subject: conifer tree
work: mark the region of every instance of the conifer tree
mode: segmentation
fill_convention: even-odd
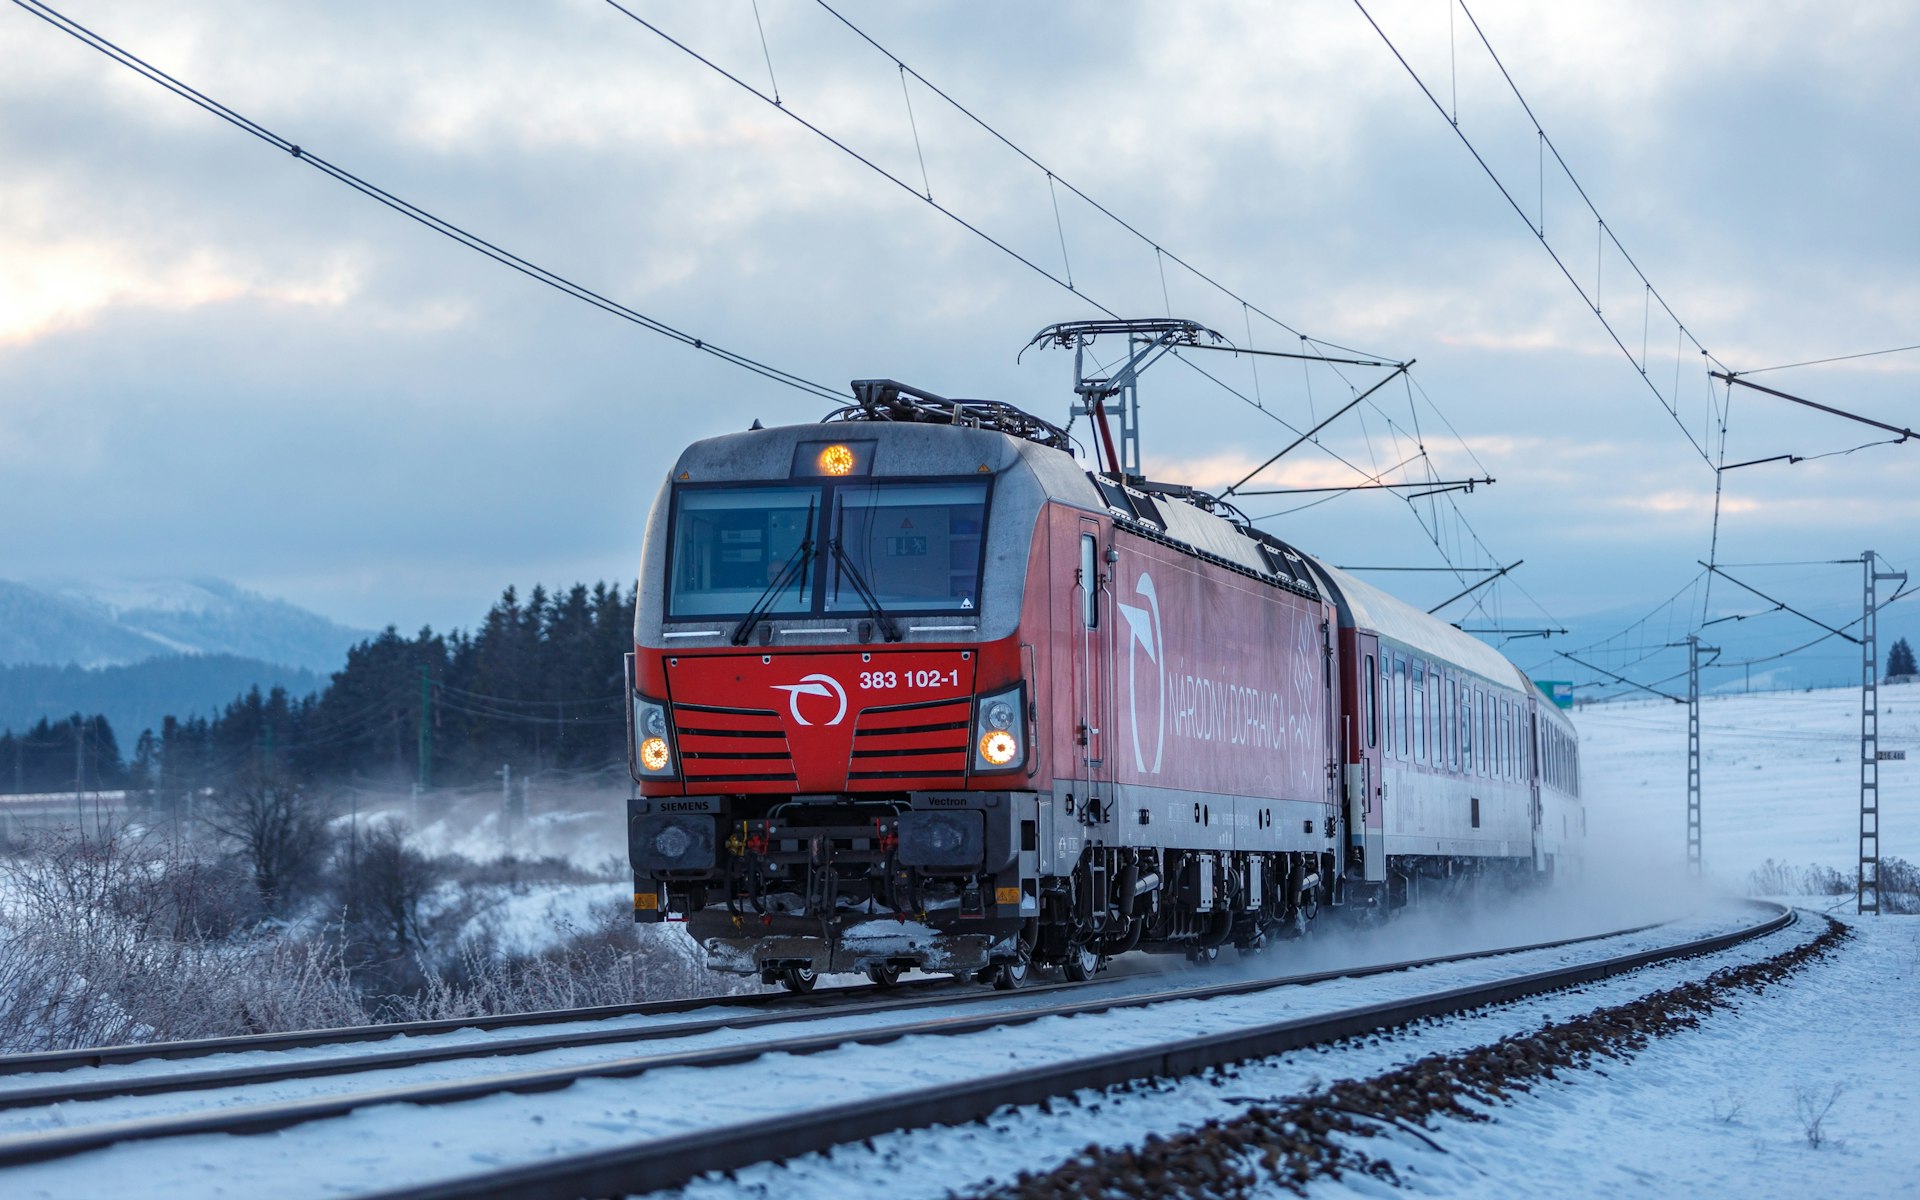
[[[1886,676],[1890,679],[1902,676],[1911,676],[1916,674],[1916,663],[1913,651],[1906,639],[1902,638],[1894,643],[1889,652],[1886,669]]]

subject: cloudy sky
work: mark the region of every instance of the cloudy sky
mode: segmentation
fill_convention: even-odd
[[[837,2],[839,13],[1144,237],[1137,239],[978,128],[811,0],[760,0],[765,50],[748,0],[627,6],[1004,244],[1025,266],[600,0],[488,4],[354,0],[61,0],[60,11],[302,147],[517,254],[690,333],[820,382],[890,375],[945,394],[999,397],[1064,420],[1071,357],[1019,348],[1044,323],[1114,312],[1195,317],[1243,345],[1298,350],[1286,328],[1416,365],[1417,391],[1397,380],[1261,479],[1276,487],[1347,483],[1406,461],[1385,479],[1494,475],[1496,486],[1412,506],[1386,492],[1352,494],[1266,525],[1339,563],[1429,565],[1527,561],[1474,618],[1526,626],[1659,602],[1698,574],[1709,536],[1719,431],[1707,374],[1559,176],[1459,10],[1440,0],[1367,5],[1630,344],[1631,363],[1350,0],[1186,4]],[[814,420],[826,406],[560,295],[435,235],[151,84],[14,5],[0,7],[0,578],[224,577],[361,626],[469,625],[504,584],[632,578],[646,508],[678,446],[751,423]],[[1483,0],[1472,12],[1611,230],[1701,344],[1737,371],[1920,342],[1920,222],[1914,221],[1920,10],[1907,3],[1518,4]],[[1727,472],[1718,557],[1727,562],[1840,558],[1868,547],[1916,563],[1920,442],[1837,454],[1881,435],[1748,391],[1732,397],[1724,460],[1832,454]],[[1155,367],[1142,393],[1149,474],[1224,486],[1383,373],[1212,355]],[[1771,372],[1755,381],[1905,426],[1920,421],[1920,352]],[[1807,603],[1857,596],[1856,573],[1772,570],[1765,582]],[[1415,599],[1440,600],[1458,584],[1438,574],[1384,577]]]

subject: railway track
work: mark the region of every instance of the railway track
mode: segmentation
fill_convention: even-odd
[[[912,981],[889,988],[854,986],[797,996],[775,993],[553,1011],[470,1020],[437,1020],[378,1027],[308,1031],[0,1057],[0,1111],[121,1097],[159,1095],[360,1073],[382,1069],[695,1036],[725,1030],[747,1030],[829,1017],[844,1019],[950,1007],[988,1007],[987,1025],[1178,1000],[1243,995],[1274,988],[1394,973],[1439,964],[1576,945],[1651,928],[1642,927],[1489,950],[1277,976],[1112,994],[1112,980],[1088,984],[1038,983],[1012,996],[942,979]],[[222,1067],[71,1080],[37,1086],[8,1086],[8,1076],[124,1065],[153,1060],[184,1061],[215,1055],[286,1051],[407,1038],[436,1037],[440,1041],[315,1059],[292,1058]],[[874,1033],[885,1038],[921,1032],[972,1032],[981,1025],[977,1019]],[[509,1034],[503,1031],[559,1025],[597,1025],[541,1034]],[[498,1034],[482,1040],[458,1040],[445,1036],[477,1030]],[[1050,1005],[1036,999],[1065,992],[1076,999]],[[682,1018],[650,1024],[603,1024],[669,1016]],[[683,1065],[683,1058],[667,1055],[657,1066]],[[806,1044],[842,1045],[858,1036],[836,1042],[806,1039]]]
[[[256,1063],[131,1079],[70,1080],[0,1093],[0,1107],[67,1105],[113,1097],[229,1088],[454,1060],[815,1022],[863,1019],[849,1028],[610,1058],[553,1068],[485,1073],[448,1081],[356,1088],[335,1095],[215,1107],[192,1113],[103,1121],[0,1138],[0,1167],[19,1167],[131,1143],[211,1133],[244,1134],[286,1129],[382,1105],[444,1105],[496,1095],[550,1092],[589,1080],[625,1079],[670,1069],[726,1067],[774,1054],[803,1055],[918,1036],[945,1036],[1179,1001],[1214,1000],[1550,949],[1622,935],[1612,934],[1283,978],[1207,983],[1121,995],[1086,996],[1087,986],[1058,985],[1012,996],[936,985],[903,996],[855,988],[838,1003],[795,1003],[780,997],[741,998],[726,1012],[673,1021],[652,1029],[601,1029],[512,1036],[290,1063]],[[1778,910],[1744,928],[1673,945],[1384,1002],[1076,1059],[1045,1066],[677,1136],[390,1193],[394,1197],[563,1196],[665,1187],[702,1173],[805,1152],[891,1130],[978,1119],[1001,1106],[1128,1080],[1186,1073],[1464,1009],[1555,990],[1672,958],[1708,953],[1783,927],[1791,914]],[[714,1004],[708,1001],[672,1007],[681,1014]],[[540,1013],[540,1024],[578,1018]],[[62,1107],[63,1120],[78,1121],[85,1115]]]

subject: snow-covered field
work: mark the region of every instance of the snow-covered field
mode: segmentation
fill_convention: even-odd
[[[1702,852],[1707,874],[1733,891],[1746,891],[1753,871],[1769,858],[1801,868],[1814,863],[1852,875],[1857,854],[1861,714],[1859,689],[1711,696],[1702,701]],[[1638,870],[1667,871],[1684,856],[1686,809],[1686,707],[1649,697],[1590,706],[1573,713],[1582,741],[1582,780],[1594,866],[1603,876],[1628,878]],[[1880,763],[1881,855],[1920,863],[1920,685],[1878,688],[1880,748],[1908,750],[1910,760]]]

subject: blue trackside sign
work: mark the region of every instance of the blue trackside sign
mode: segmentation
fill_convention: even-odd
[[[1535,685],[1560,709],[1572,709],[1574,700],[1573,693],[1573,683],[1569,681],[1547,680],[1534,680]]]

